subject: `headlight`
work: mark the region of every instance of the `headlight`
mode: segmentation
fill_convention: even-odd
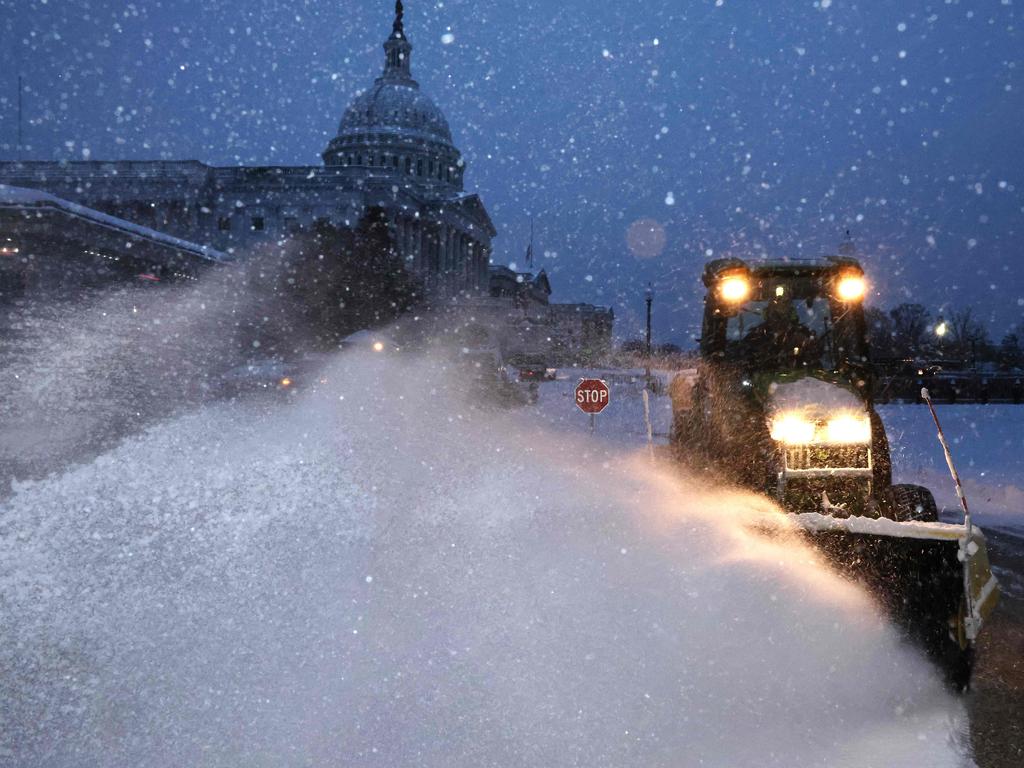
[[[381,341],[377,341],[372,344],[373,351],[380,352],[384,350],[384,345]]]
[[[750,292],[750,284],[748,278],[743,275],[730,275],[723,278],[718,285],[718,291],[722,300],[732,303],[738,303],[746,300]]]
[[[865,414],[845,414],[832,418],[827,422],[825,432],[825,442],[832,444],[845,444],[866,443],[870,442],[871,436],[870,420]]]
[[[861,275],[857,274],[848,274],[840,277],[836,287],[836,292],[840,300],[847,302],[859,301],[864,297],[867,287],[865,278]]]
[[[847,413],[835,415],[823,422],[816,422],[799,412],[779,414],[770,421],[770,434],[773,440],[789,445],[824,444],[841,445],[870,443],[871,429],[868,415],[861,413]]]
[[[772,419],[771,423],[770,432],[772,439],[787,444],[805,444],[813,442],[815,434],[815,423],[799,414],[784,414]]]

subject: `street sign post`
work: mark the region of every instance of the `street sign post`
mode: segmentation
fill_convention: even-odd
[[[595,416],[606,408],[610,402],[610,389],[605,381],[598,379],[589,379],[583,378],[577,385],[575,391],[575,401],[578,408],[585,413],[590,415],[591,433],[595,428]]]

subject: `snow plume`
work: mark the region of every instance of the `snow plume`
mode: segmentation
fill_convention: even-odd
[[[208,376],[237,361],[236,329],[240,320],[260,311],[236,286],[242,273],[227,267],[197,285],[125,285],[104,292],[80,293],[62,300],[51,298],[5,307],[0,317],[0,432],[0,492],[11,478],[40,477],[71,457],[91,456],[113,445],[123,434],[206,397]]]
[[[291,240],[256,246],[237,263],[208,269],[199,282],[127,283],[95,290],[79,289],[0,307],[0,456],[0,493],[13,478],[41,477],[67,460],[91,457],[152,421],[206,401],[224,371],[249,359],[275,358],[293,361],[318,348],[296,284],[297,264],[319,264],[312,256],[302,261],[310,243]]]
[[[962,766],[962,710],[925,662],[900,642],[863,595],[827,574],[797,541],[759,539],[741,521],[774,512],[766,502],[736,492],[714,492],[650,462],[586,440],[549,433],[525,411],[497,413],[461,401],[436,363],[346,353],[333,362],[324,388],[289,402],[268,400],[210,405],[152,427],[84,466],[16,488],[0,509],[0,764],[26,766],[587,766]]]

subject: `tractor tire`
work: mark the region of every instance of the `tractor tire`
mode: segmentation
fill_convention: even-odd
[[[883,423],[877,411],[871,407],[869,416],[871,425],[873,460],[874,467],[873,480],[876,488],[890,488],[892,484],[891,457],[890,448]]]
[[[929,489],[921,486],[905,484],[891,486],[892,509],[894,519],[900,522],[912,521],[931,522],[938,522],[938,509],[932,493]]]

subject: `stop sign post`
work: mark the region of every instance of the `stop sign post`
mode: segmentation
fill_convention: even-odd
[[[593,433],[595,426],[595,416],[606,408],[610,401],[610,389],[604,380],[583,378],[577,385],[575,391],[575,401],[578,408],[585,413],[590,414],[591,430]]]

